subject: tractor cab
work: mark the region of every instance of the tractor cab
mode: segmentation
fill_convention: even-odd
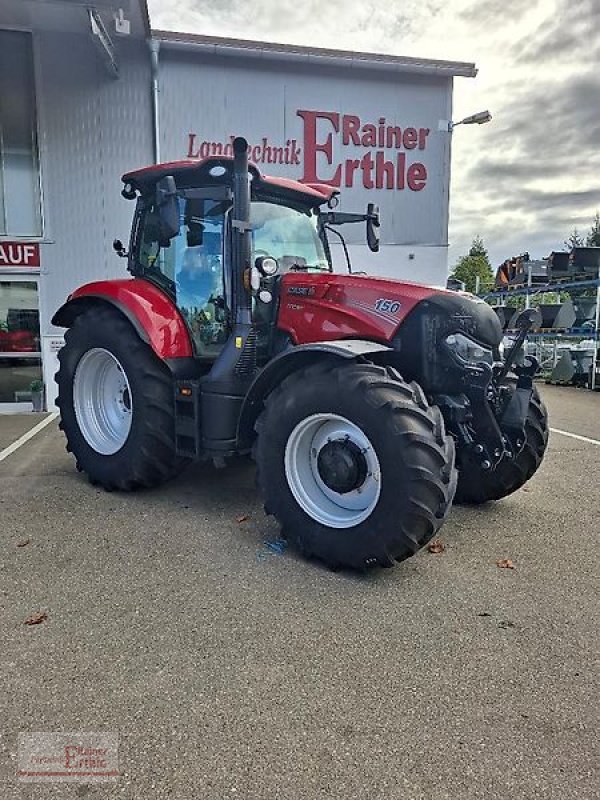
[[[338,201],[336,190],[329,186],[301,184],[291,180],[265,177],[254,166],[250,167],[248,220],[236,220],[234,213],[234,159],[217,157],[199,161],[173,162],[125,174],[123,194],[128,199],[137,198],[128,258],[128,269],[132,275],[152,282],[171,297],[187,325],[195,357],[208,368],[222,350],[233,329],[237,306],[249,302],[250,319],[255,331],[258,363],[273,356],[273,325],[278,306],[281,277],[287,273],[332,273],[332,261],[326,230],[334,223],[365,221],[373,231],[379,223],[377,211],[371,206],[368,215],[332,213]],[[248,257],[243,264],[235,263],[235,239],[239,232],[247,234]],[[236,292],[235,272],[242,275],[242,288],[248,297]],[[123,245],[116,241],[115,250],[124,255]]]

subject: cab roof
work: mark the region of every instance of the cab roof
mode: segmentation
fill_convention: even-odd
[[[157,181],[168,175],[172,175],[179,189],[213,185],[230,185],[233,173],[233,158],[229,156],[216,156],[200,160],[181,160],[152,165],[125,173],[122,177],[122,182],[143,194],[152,191]],[[261,195],[275,195],[288,198],[295,203],[316,207],[328,202],[335,195],[340,193],[337,189],[327,185],[315,183],[304,183],[291,179],[263,175],[255,165],[250,164],[249,168],[252,178],[252,192]],[[213,167],[222,167],[225,171],[217,177],[210,174]]]

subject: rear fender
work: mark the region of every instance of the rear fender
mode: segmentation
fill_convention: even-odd
[[[190,337],[185,323],[177,307],[165,293],[148,281],[134,278],[127,280],[101,281],[88,284],[79,288],[70,295],[66,303],[58,309],[52,319],[52,324],[61,327],[70,327],[78,316],[93,305],[104,305],[115,308],[127,318],[143,341],[147,343],[161,360],[167,361],[171,359],[192,358],[193,352]]]
[[[263,408],[265,397],[291,373],[323,359],[342,361],[363,358],[370,360],[385,361],[386,354],[394,354],[394,349],[384,345],[364,340],[355,339],[332,342],[318,342],[289,348],[271,360],[261,371],[254,380],[244,400],[238,424],[238,445],[241,450],[249,448],[254,437],[254,425]]]

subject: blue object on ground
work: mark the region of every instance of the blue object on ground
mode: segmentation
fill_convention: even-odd
[[[270,554],[281,555],[285,552],[287,545],[287,541],[280,537],[273,540],[265,540],[263,543],[265,548],[257,551],[256,558],[259,563],[265,560]]]

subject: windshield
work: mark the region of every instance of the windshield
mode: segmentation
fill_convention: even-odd
[[[278,260],[280,274],[294,269],[330,271],[330,265],[318,231],[316,214],[303,212],[288,207],[265,202],[255,202],[251,204],[250,220],[252,231],[252,260],[260,256],[270,256]]]

